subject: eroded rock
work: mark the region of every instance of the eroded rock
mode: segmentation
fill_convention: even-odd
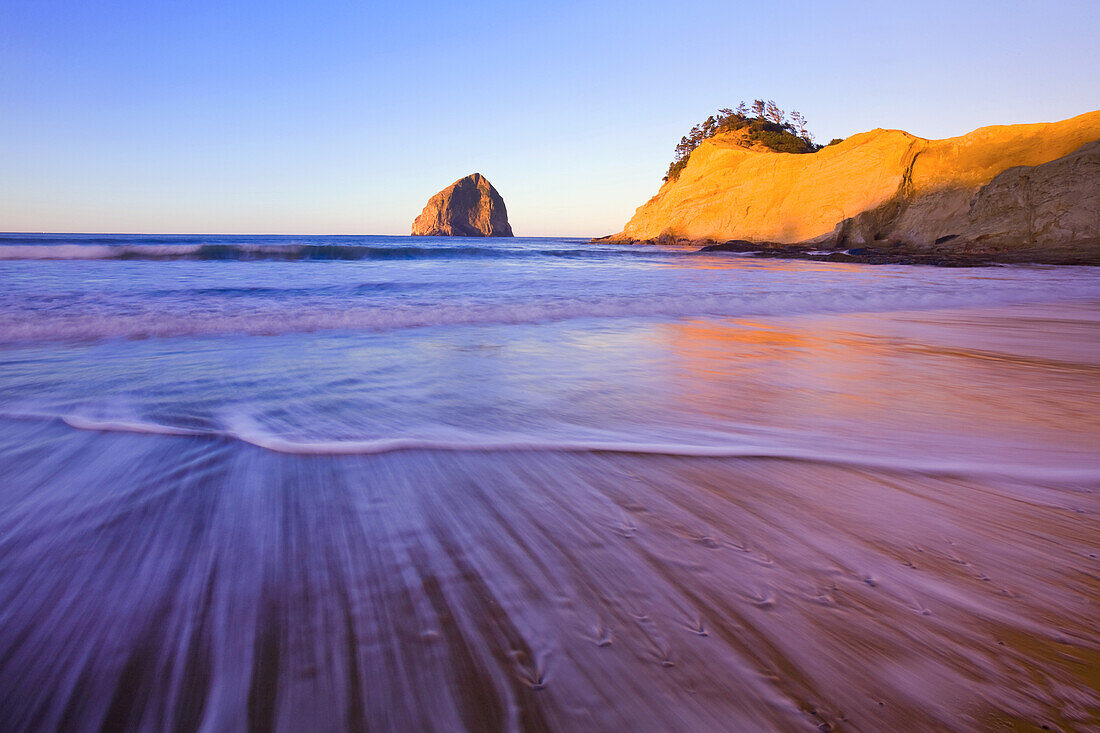
[[[411,235],[419,236],[513,237],[513,233],[508,220],[506,206],[501,196],[485,177],[477,172],[456,181],[432,197],[412,225]]]

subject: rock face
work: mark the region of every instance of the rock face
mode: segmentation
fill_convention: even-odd
[[[503,199],[493,186],[479,173],[474,173],[457,181],[433,196],[413,223],[411,235],[418,236],[513,237]]]
[[[610,242],[658,239],[723,240],[741,239],[756,242],[849,245],[889,244],[914,249],[942,247],[955,240],[1005,248],[1035,246],[1066,240],[1084,243],[1100,238],[1094,213],[1100,193],[1100,177],[1096,176],[1095,146],[1086,145],[1100,139],[1100,110],[1056,123],[985,127],[958,138],[931,141],[896,130],[877,130],[859,134],[812,154],[788,154],[744,148],[734,136],[718,136],[699,145],[678,178],[663,185],[655,197],[639,208],[621,233],[609,237]]]
[[[834,247],[897,245],[957,251],[1002,252],[1024,250],[1037,252],[1100,251],[1100,140],[1085,145],[1069,154],[1038,165],[1013,167],[999,173],[975,192],[965,187],[946,187],[913,196],[899,196],[878,207],[841,222],[833,233],[820,241]]]
[[[1100,140],[1086,145],[1071,154],[1037,166],[1011,168],[999,174],[988,184],[982,187],[971,202],[965,223],[960,221],[960,238],[997,247],[1010,246],[1021,241],[1033,246],[1051,246],[1062,243],[1089,242],[1100,247]]]

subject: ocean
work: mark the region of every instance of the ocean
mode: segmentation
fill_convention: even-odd
[[[456,239],[377,236],[277,236],[1,234],[0,239],[0,730],[801,730],[975,730],[1036,724],[1084,731],[1100,717],[1100,276],[1095,267],[936,268],[807,262],[558,238]]]

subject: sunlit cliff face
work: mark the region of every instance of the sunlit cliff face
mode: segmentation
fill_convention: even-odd
[[[788,154],[746,149],[735,135],[722,135],[705,141],[693,152],[680,176],[666,184],[637,210],[614,240],[648,240],[668,234],[689,239],[743,239],[766,242],[798,242],[828,235],[841,222],[900,197],[913,205],[890,236],[911,244],[930,245],[940,236],[960,233],[971,196],[1000,173],[1015,166],[1035,166],[1059,159],[1100,138],[1100,110],[1052,123],[984,127],[960,137],[930,141],[899,130],[875,130],[860,133],[811,154]],[[1074,198],[1074,209],[1088,204]]]

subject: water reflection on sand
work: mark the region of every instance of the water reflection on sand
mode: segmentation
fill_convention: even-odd
[[[676,354],[674,387],[665,396],[667,410],[677,412],[680,425],[704,414],[708,420],[777,431],[788,441],[866,454],[884,450],[898,458],[961,459],[970,456],[991,468],[1031,460],[1033,467],[1095,466],[1100,425],[1100,323],[1092,306],[1057,305],[1027,307],[755,320],[726,318],[665,325],[670,354]]]
[[[249,444],[226,428],[179,435],[75,429],[47,415],[7,417],[0,428],[0,728],[7,730],[161,729],[402,730],[886,730],[1093,729],[1100,715],[1100,459],[1100,353],[1095,305],[1062,305],[1009,309],[789,318],[641,322],[611,338],[588,340],[591,324],[514,346],[485,339],[462,347],[425,333],[419,348],[447,350],[454,380],[492,380],[477,419],[521,425],[508,410],[516,359],[569,361],[573,370],[524,381],[529,433],[548,438],[531,450],[399,450],[367,455],[282,454]],[[616,434],[620,447],[557,446],[574,427]],[[702,457],[685,448],[720,438],[751,448],[741,457]],[[287,394],[286,411],[332,415],[339,406],[295,401]],[[667,445],[646,455],[628,445]]]

